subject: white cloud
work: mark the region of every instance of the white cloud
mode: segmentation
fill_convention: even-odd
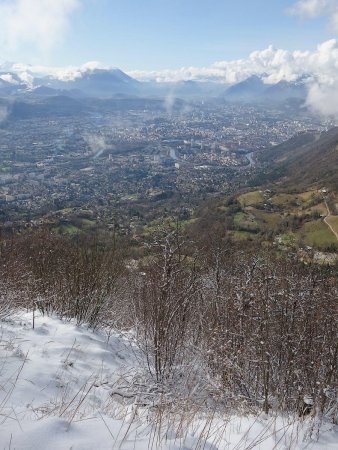
[[[104,136],[92,134],[87,134],[83,136],[83,137],[85,141],[93,152],[93,157],[96,158],[100,157],[104,152],[104,151],[108,149],[108,145]]]
[[[301,76],[307,79],[309,93],[307,104],[317,112],[323,114],[338,115],[338,100],[337,96],[338,88],[338,41],[333,39],[320,44],[314,50],[302,51],[289,51],[282,49],[277,49],[271,46],[265,49],[252,52],[247,58],[227,61],[219,61],[207,67],[185,67],[171,70],[149,71],[132,71],[127,74],[141,80],[155,80],[161,82],[176,82],[186,80],[196,80],[220,82],[226,84],[233,84],[243,80],[252,75],[262,76],[265,82],[272,84],[282,80],[289,81],[297,81]],[[0,66],[0,71],[7,73],[14,72],[24,81],[31,83],[34,76],[45,76],[49,75],[64,81],[73,80],[80,77],[84,74],[99,68],[110,68],[94,61],[79,66],[57,67],[34,66],[7,63]]]
[[[9,73],[8,74],[4,73],[6,74],[1,74],[0,76],[0,80],[2,80],[9,83],[14,84],[19,84],[17,80],[14,79],[13,75]]]
[[[154,72],[136,71],[130,72],[129,75],[146,80],[155,79],[159,81],[204,80],[212,80],[232,84],[243,80],[252,75],[261,75],[266,83],[276,83],[283,80],[288,81],[295,81],[302,77],[306,77],[309,90],[307,105],[317,113],[324,115],[338,116],[338,40],[332,39],[321,44],[313,51],[289,51],[281,49],[276,49],[271,46],[261,51],[254,51],[245,59],[229,61],[220,61],[213,64],[209,67],[197,67],[183,68],[176,70],[167,70]]]
[[[297,15],[304,18],[328,17],[331,26],[334,31],[338,32],[338,0],[298,0],[295,4],[290,10],[291,14]]]
[[[49,50],[55,45],[62,41],[64,34],[67,29],[69,16],[73,12],[80,6],[80,0],[0,0],[0,44],[3,49],[14,51],[29,45],[40,51],[45,51]]]
[[[338,2],[335,0],[299,0],[290,10],[292,14],[298,15],[305,18],[313,18],[324,15],[330,14],[337,8]]]
[[[12,63],[8,62],[0,63],[0,71],[12,72],[18,75],[20,79],[28,84],[32,84],[34,77],[43,77],[50,76],[61,81],[71,81],[77,78],[81,78],[83,74],[90,72],[96,69],[109,69],[99,62],[93,61],[92,62],[88,62],[80,66],[51,67],[40,65],[33,65],[18,63]]]
[[[315,83],[312,85],[310,87],[306,104],[316,113],[323,116],[327,116],[338,117],[338,81],[335,82],[329,85]]]
[[[208,67],[194,67],[157,71],[132,71],[127,73],[136,78],[144,80],[169,81],[175,82],[183,80],[218,81],[227,84],[233,84],[243,80],[253,74],[263,76],[266,83],[276,83],[282,80],[290,81],[294,81],[303,76],[310,76],[319,81],[324,83],[331,82],[338,78],[338,43],[334,38],[321,44],[313,51],[289,51],[281,49],[276,49],[271,46],[264,50],[251,52],[249,58],[229,61],[218,61]]]

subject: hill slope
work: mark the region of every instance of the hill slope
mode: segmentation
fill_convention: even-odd
[[[270,172],[272,176],[278,171],[286,177],[285,183],[287,186],[305,188],[315,184],[317,185],[328,186],[336,190],[338,189],[338,179],[337,175],[338,167],[338,128],[334,128],[326,132],[319,134],[313,131],[298,135],[290,140],[263,153],[260,158],[265,163],[273,164],[273,168]]]

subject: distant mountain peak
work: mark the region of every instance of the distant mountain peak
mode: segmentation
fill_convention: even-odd
[[[256,75],[251,75],[251,76],[227,89],[225,93],[225,98],[235,101],[259,101],[270,102],[277,101],[275,102],[285,101],[291,99],[303,99],[305,100],[307,92],[307,82],[309,78],[304,76],[294,81],[281,80],[275,83],[268,83],[264,82],[264,75],[260,76]]]

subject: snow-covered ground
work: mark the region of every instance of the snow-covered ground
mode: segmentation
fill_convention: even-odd
[[[137,391],[137,374],[142,372],[138,351],[132,340],[115,333],[109,337],[103,333],[94,333],[71,322],[63,322],[56,318],[38,317],[33,331],[31,314],[22,314],[0,324],[0,449],[62,450],[67,449],[80,450],[137,449],[203,449],[207,450],[228,449],[259,449],[263,450],[282,449],[338,449],[338,434],[328,426],[320,433],[318,441],[309,439],[309,423],[301,424],[284,418],[244,417],[233,416],[221,419],[215,415],[212,420],[201,415],[195,415],[182,426],[173,419],[169,423],[163,422],[162,432],[158,433],[159,420],[154,407],[146,405]],[[129,389],[133,380],[133,392]],[[148,388],[143,385],[143,394]],[[149,387],[149,396],[154,395]]]

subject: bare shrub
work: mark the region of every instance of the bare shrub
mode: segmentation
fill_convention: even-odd
[[[177,229],[158,237],[151,246],[151,253],[147,263],[143,265],[134,285],[133,307],[134,323],[137,329],[138,337],[147,357],[149,369],[158,382],[162,382],[172,374],[175,366],[181,362],[183,357],[185,344],[189,341],[188,336],[193,320],[199,286],[196,267],[196,255],[189,256],[186,252],[186,242]]]
[[[338,340],[337,301],[338,291],[337,268],[302,264],[291,255],[274,253],[254,246],[244,248],[223,240],[215,231],[213,236],[197,245],[176,229],[162,231],[153,236],[153,241],[139,256],[136,266],[130,269],[122,252],[109,242],[102,243],[94,239],[88,242],[55,235],[48,232],[34,232],[2,242],[0,256],[1,291],[0,300],[0,317],[6,317],[15,308],[39,309],[43,313],[55,313],[64,319],[75,318],[78,324],[85,323],[94,328],[103,327],[108,330],[132,330],[147,363],[148,371],[157,387],[169,389],[172,397],[180,398],[184,389],[191,393],[188,402],[203,407],[242,408],[251,412],[263,411],[267,414],[277,411],[337,421],[337,372]]]
[[[3,266],[3,281],[7,288],[20,294],[22,299],[21,304],[28,308],[37,308],[43,313],[55,312],[64,318],[75,318],[79,324],[86,323],[95,328],[113,314],[114,307],[114,296],[118,279],[124,269],[120,255],[114,246],[102,248],[100,244],[94,240],[87,242],[77,242],[66,237],[53,234],[46,231],[29,233],[3,244],[2,259],[5,262]]]
[[[227,265],[221,270],[217,269],[217,260],[209,269],[207,279],[211,280],[211,290],[207,284],[204,293],[206,310],[202,315],[205,340],[204,344],[211,372],[218,380],[225,396],[229,398],[241,399],[249,405],[262,407],[267,414],[271,408],[297,412],[301,415],[305,412],[303,404],[312,405],[305,410],[322,414],[332,408],[332,398],[336,398],[337,338],[337,280],[327,276],[326,272],[316,267],[307,267],[284,257],[273,257],[263,252],[260,256],[238,252],[232,256],[232,263]]]

